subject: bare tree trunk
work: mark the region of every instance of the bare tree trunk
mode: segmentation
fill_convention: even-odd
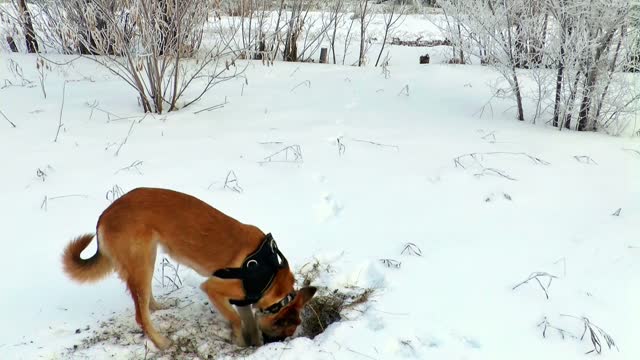
[[[562,125],[560,129],[561,131],[562,127],[569,129],[571,128],[572,116],[573,109],[578,90],[577,87],[581,76],[581,72],[579,70],[575,78],[566,107]]]
[[[553,122],[553,126],[555,127],[562,126],[559,123],[560,109],[561,101],[562,85],[564,81],[565,57],[566,49],[565,51],[566,41],[567,35],[570,36],[572,32],[572,28],[568,27],[566,35],[564,28],[560,29],[561,33],[560,51],[560,55],[557,74],[556,81],[556,91],[554,109]],[[562,24],[563,27],[566,24]]]
[[[507,19],[507,29],[509,52],[513,84],[513,89],[515,93],[517,105],[517,113],[518,111],[517,119],[520,121],[524,121],[524,115],[521,92],[518,79],[516,69],[515,62],[512,45],[513,41],[512,37],[511,28],[512,24],[509,12],[506,13]],[[509,9],[507,2],[507,0],[503,0],[505,9]]]
[[[363,6],[361,6],[360,23],[360,44],[359,57],[358,66],[362,66],[364,63],[365,50],[366,28],[365,22],[367,14],[368,8],[368,0],[360,0],[363,2]]]
[[[617,61],[619,57],[621,46],[624,38],[625,30],[625,26],[623,25],[620,31],[620,37],[618,41],[614,55],[609,67],[609,74],[610,72],[609,78],[598,103],[595,118],[594,118],[596,122],[600,117],[605,97],[607,96],[608,90],[611,83],[611,78],[615,71]]]
[[[463,48],[461,45],[460,48],[459,52],[460,58],[460,64],[465,64],[465,59],[464,55]],[[458,29],[458,33],[459,39],[462,39],[461,31],[461,27],[459,23],[458,23],[457,27]]]
[[[335,46],[337,31],[339,25],[339,21],[341,17],[340,13],[343,9],[343,0],[336,0],[334,6],[336,7],[332,8],[333,22],[333,32],[331,36],[330,43],[331,53],[332,51],[333,64],[337,63],[336,59]]]
[[[589,124],[589,115],[591,108],[591,95],[598,76],[598,65],[603,54],[610,44],[617,29],[617,27],[612,27],[606,34],[599,45],[596,49],[593,62],[585,75],[585,82],[583,90],[583,96],[579,113],[578,122],[578,131],[592,130],[593,124]]]
[[[31,18],[31,16],[26,3],[26,0],[19,0],[18,3],[20,12],[21,12],[23,30],[24,30],[27,51],[30,53],[37,53],[39,50],[39,46],[36,37]]]
[[[558,127],[560,108],[562,87],[563,81],[565,62],[565,57],[564,59],[565,52],[564,43],[562,43],[560,49],[560,57],[559,61],[557,74],[556,79],[556,91],[554,108],[553,123],[553,127]]]
[[[354,18],[352,18],[346,35],[345,38],[343,53],[342,61],[342,65],[346,64],[345,63],[347,51],[349,45],[351,41],[351,32],[354,22]]]

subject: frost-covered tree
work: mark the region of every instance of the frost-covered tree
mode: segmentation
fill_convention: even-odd
[[[440,3],[446,15],[446,23],[440,25],[461,54],[466,53],[468,58],[459,62],[468,62],[470,57],[499,71],[508,83],[510,92],[516,102],[518,120],[525,120],[521,76],[531,76],[538,82],[537,103],[547,102],[553,110],[549,122],[559,128],[572,128],[580,131],[602,129],[618,133],[625,126],[631,113],[638,108],[638,94],[628,91],[629,77],[622,74],[634,57],[634,29],[638,26],[634,19],[631,3],[627,0],[592,1],[583,0],[441,0]],[[552,68],[556,76],[537,76]],[[533,69],[529,73],[519,69]],[[536,109],[536,117],[540,111],[539,105]]]

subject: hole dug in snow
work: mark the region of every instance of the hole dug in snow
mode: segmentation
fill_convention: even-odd
[[[374,292],[374,288],[364,288],[352,286],[345,289],[329,289],[325,287],[318,287],[316,294],[307,304],[303,309],[301,315],[302,324],[301,324],[298,336],[304,336],[312,339],[326,330],[328,326],[336,322],[343,320],[350,311],[358,311],[360,307],[366,304],[370,299]],[[330,272],[330,266],[322,264],[317,260],[302,267],[298,274],[298,279],[303,279],[302,286],[308,286],[318,278],[322,272]]]

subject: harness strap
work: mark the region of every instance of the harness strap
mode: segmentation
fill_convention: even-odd
[[[278,270],[288,267],[288,262],[278,248],[276,243],[271,234],[268,233],[255,251],[246,257],[240,268],[226,268],[215,271],[212,275],[224,279],[238,279],[242,280],[245,295],[245,299],[231,299],[230,303],[237,306],[245,306],[253,304],[259,301],[271,285],[274,280]]]

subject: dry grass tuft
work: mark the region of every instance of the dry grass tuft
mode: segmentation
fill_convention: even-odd
[[[301,313],[302,322],[301,327],[300,336],[304,336],[312,339],[326,330],[328,326],[334,323],[345,319],[345,313],[350,310],[354,310],[370,301],[375,289],[370,288],[352,287],[346,290],[336,289],[318,288],[316,295],[310,300]],[[314,262],[308,263],[303,266],[298,273],[298,278],[302,279],[302,286],[308,286],[313,282],[324,272],[330,272],[332,268],[328,265],[324,265],[316,260]]]

